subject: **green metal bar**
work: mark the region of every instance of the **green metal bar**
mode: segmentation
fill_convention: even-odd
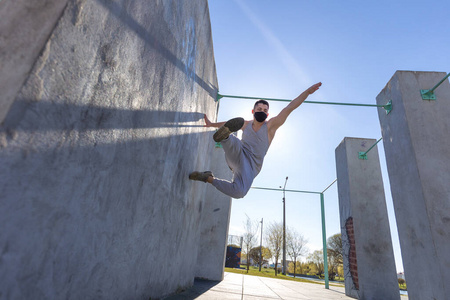
[[[308,191],[292,190],[287,190],[287,189],[283,191],[289,192],[307,193],[314,194],[321,194],[320,192]],[[282,189],[267,188],[257,187],[250,187],[253,189],[269,190],[278,191],[282,191],[284,190]]]
[[[448,73],[444,78],[431,89],[427,90],[425,89],[421,90],[422,99],[425,100],[436,100],[436,97],[434,93],[434,90],[447,79],[450,75],[450,73]]]
[[[324,197],[323,193],[320,193],[321,210],[322,226],[323,247],[324,268],[325,284],[325,288],[329,290],[329,282],[328,269],[327,250],[326,235],[325,218]]]
[[[254,189],[269,190],[278,191],[306,193],[315,194],[320,194],[321,210],[322,230],[323,246],[324,266],[325,288],[329,290],[329,286],[328,263],[327,255],[326,238],[326,234],[325,217],[324,196],[323,192],[302,191],[296,190],[276,189],[272,188],[252,187],[250,187]],[[337,180],[336,178],[324,191],[325,191],[334,184]]]
[[[304,101],[304,103],[317,104],[339,105],[352,106],[356,106],[377,107],[381,107],[385,108],[388,104],[384,105],[366,104],[354,103],[348,103],[330,102],[310,101]],[[271,101],[275,101],[290,102],[293,100],[283,99],[267,98],[257,97],[237,96],[228,95],[224,95],[218,94],[216,99],[227,98],[231,98],[248,99],[252,99],[257,100],[261,99]]]
[[[431,89],[428,91],[432,93],[432,91],[433,93],[435,89],[447,79],[450,75],[450,73],[448,73],[442,80]]]
[[[329,290],[329,285],[328,264],[327,254],[326,237],[326,230],[325,219],[324,198],[324,192],[330,188],[336,181],[337,183],[337,177],[331,184],[326,187],[320,195],[321,201],[321,209],[322,227],[323,245],[324,259],[324,263],[325,283],[325,288]]]
[[[372,145],[366,152],[359,152],[359,159],[367,160],[367,153],[379,143],[382,139],[381,137],[377,142]]]

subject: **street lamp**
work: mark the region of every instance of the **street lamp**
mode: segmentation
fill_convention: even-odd
[[[285,188],[287,183],[288,177],[286,177],[285,184],[283,188],[283,257],[282,274],[285,275],[286,275],[286,224],[285,205]]]
[[[260,247],[260,257],[259,272],[261,272],[262,260],[262,242],[263,226],[263,217],[260,223],[261,223],[261,232]]]

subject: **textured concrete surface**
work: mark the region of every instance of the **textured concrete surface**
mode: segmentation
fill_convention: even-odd
[[[17,94],[28,76],[36,60],[43,49],[61,14],[66,5],[69,0],[41,0],[37,1],[21,0],[2,0],[0,3],[0,106],[0,124],[2,123],[10,107],[13,103]]]
[[[177,295],[165,298],[165,300],[199,299],[203,300],[218,299],[234,299],[238,300],[245,299],[260,299],[313,300],[330,300],[353,299],[345,295],[344,289],[341,285],[337,286],[331,285],[329,289],[325,289],[324,284],[316,284],[262,277],[231,273],[225,272],[224,280],[220,282],[202,281],[197,280],[192,288]]]
[[[201,243],[198,252],[195,276],[201,278],[210,280],[219,281],[223,279],[226,256],[226,251],[228,236],[228,232],[231,210],[232,198],[219,192],[211,184],[207,184],[207,190],[205,196],[206,200],[203,209],[201,221]],[[219,178],[232,179],[232,173],[227,164],[224,158],[224,152],[222,148],[214,148],[211,155],[212,165],[212,173]],[[196,182],[197,185],[202,185],[205,183]]]
[[[448,79],[435,90],[436,101],[421,100],[420,89],[430,89],[446,76],[445,72],[425,72],[397,71],[377,97],[378,105],[392,99],[393,109],[389,116],[379,110],[379,116],[382,132],[393,201],[397,223],[408,292],[411,299],[447,299],[450,294],[450,258],[448,254],[450,250],[450,146],[449,142],[450,122],[450,85]]]
[[[359,299],[400,299],[393,251],[380,164],[377,146],[373,147],[367,154],[367,160],[359,159],[358,152],[365,152],[376,143],[376,139],[352,138],[346,137],[336,149],[336,162],[340,217],[342,239],[344,250],[344,267],[346,291],[346,295]],[[351,240],[354,240],[354,248],[356,253],[357,271],[351,269],[352,265],[351,247]],[[348,231],[347,221],[352,217],[353,233]],[[357,279],[351,278],[357,275]],[[354,282],[359,282],[359,286]]]
[[[206,184],[194,184],[187,179],[191,170],[214,169],[209,155],[213,149],[212,132],[202,127],[203,112],[215,119],[217,106],[214,101],[217,85],[207,1],[102,1],[70,0],[20,90],[14,97],[14,101],[0,129],[0,262],[0,299],[146,299],[164,296],[194,283],[198,249],[204,242],[201,238],[201,220],[204,213]],[[8,6],[5,0],[0,3],[2,10]]]

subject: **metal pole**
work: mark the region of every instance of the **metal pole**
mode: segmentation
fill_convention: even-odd
[[[322,194],[326,191],[336,182],[337,182],[337,179],[336,179],[322,191]]]
[[[427,90],[428,89],[424,89],[420,90],[422,97],[423,100],[436,100],[436,97],[434,93],[434,90],[447,79],[450,75],[450,73],[448,73],[444,78],[431,89]]]
[[[337,180],[336,178],[332,183],[321,192],[304,191],[294,190],[285,190],[286,183],[283,189],[276,189],[271,188],[251,187],[257,189],[270,190],[279,191],[283,191],[283,220],[285,220],[285,212],[284,208],[285,198],[285,191],[305,193],[320,194],[321,206],[322,231],[323,241],[323,251],[324,261],[325,289],[329,289],[328,263],[327,257],[326,236],[325,216],[324,201],[324,192],[328,190]],[[285,233],[284,227],[286,225],[283,221],[283,236]],[[285,237],[284,235],[283,240],[284,250],[285,248]],[[285,253],[283,250],[283,261],[285,261]],[[288,177],[286,177],[286,182],[287,182]]]
[[[285,275],[286,275],[286,224],[285,205],[285,189],[288,178],[289,177],[286,177],[285,186],[284,184],[283,191],[283,257],[282,274]]]
[[[326,235],[325,219],[324,200],[324,194],[322,193],[320,194],[321,208],[322,227],[323,245],[323,250],[324,266],[325,286],[326,289],[329,289],[329,284],[328,267],[327,254]]]
[[[431,93],[433,93],[435,89],[447,79],[450,75],[450,73],[448,73],[444,78],[431,89],[428,91]]]
[[[307,100],[302,103],[317,104],[335,105],[354,106],[376,107],[383,107],[383,109],[386,105],[367,104],[357,103],[351,103],[333,102],[313,101],[309,101]],[[287,99],[268,98],[262,97],[252,97],[244,96],[224,95],[218,94],[216,99],[220,100],[222,98],[230,98],[247,99],[251,99],[256,100],[261,99],[269,101],[291,102],[293,100]]]
[[[263,226],[263,219],[262,217],[261,224],[261,232],[260,247],[260,257],[259,272],[261,272],[262,260],[262,242]]]
[[[306,193],[315,194],[319,194],[322,192],[306,191],[296,190],[292,190],[284,189],[284,191],[289,192]],[[272,188],[254,187],[250,187],[253,189],[269,190],[276,191],[283,191],[283,188],[282,190],[280,185],[279,189]]]
[[[365,104],[357,103],[349,103],[331,102],[309,101],[303,101],[303,103],[319,104],[334,105],[356,106],[375,107],[381,107],[385,109],[387,115],[388,114],[392,111],[392,101],[390,100],[384,105]],[[218,101],[222,98],[229,98],[250,99],[261,99],[271,101],[277,101],[290,102],[293,100],[283,99],[268,98],[254,97],[239,96],[227,95],[222,95],[218,93],[216,97],[216,101]],[[422,90],[422,95],[428,92],[428,90]]]
[[[362,159],[367,160],[367,153],[379,143],[382,139],[381,137],[380,139],[375,142],[367,151],[363,152],[359,152],[359,159]]]

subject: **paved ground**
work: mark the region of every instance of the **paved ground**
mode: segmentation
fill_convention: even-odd
[[[263,299],[284,299],[289,300],[293,299],[308,300],[321,300],[354,299],[346,296],[344,287],[340,287],[330,286],[330,289],[325,289],[323,285],[284,280],[238,274],[225,272],[224,280],[220,282],[203,281],[197,280],[192,288],[180,294],[166,298],[165,300],[171,300],[194,299],[207,300],[218,299],[222,300],[233,299],[246,299],[250,300]]]

